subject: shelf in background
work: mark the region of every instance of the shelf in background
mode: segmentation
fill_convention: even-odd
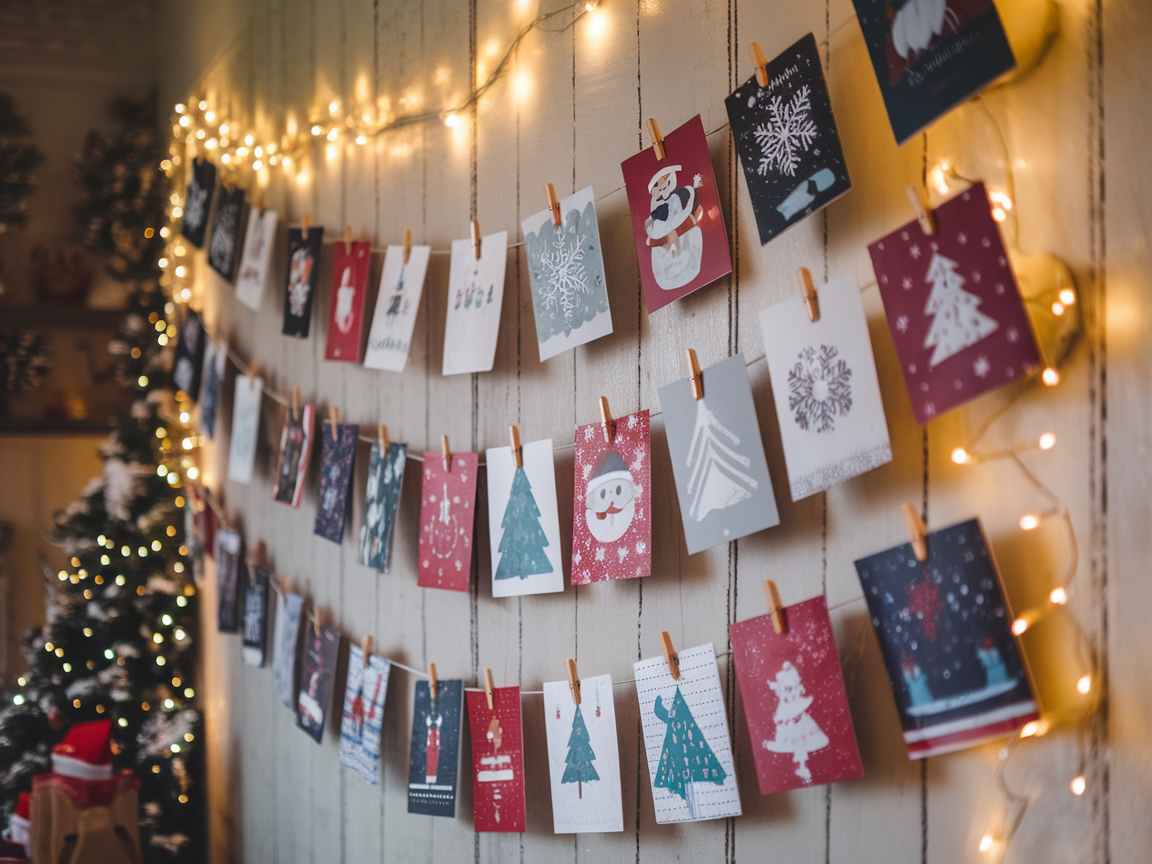
[[[91,328],[104,330],[117,329],[127,314],[128,309],[94,309],[83,307],[62,306],[0,305],[0,327],[14,327],[32,329],[74,329]]]

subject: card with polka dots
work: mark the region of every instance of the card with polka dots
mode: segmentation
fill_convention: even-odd
[[[419,549],[419,570],[418,583],[421,587],[436,588],[466,592],[469,587],[472,554],[478,467],[478,453],[452,453],[448,458],[437,452],[425,451],[423,457]]]

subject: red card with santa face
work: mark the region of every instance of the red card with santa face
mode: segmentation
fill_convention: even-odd
[[[665,158],[659,159],[651,146],[622,163],[646,304],[649,314],[731,272],[729,249],[718,197],[715,178],[701,118],[697,115],[664,137]]]
[[[370,242],[354,242],[350,249],[344,241],[336,241],[334,249],[334,255],[325,359],[348,362],[360,362],[361,358],[365,297],[368,281],[370,261]]]
[[[422,490],[419,539],[419,571],[418,584],[422,587],[439,588],[466,592],[469,588],[478,466],[478,453],[453,453],[447,460],[441,453],[426,451],[423,455]]]
[[[474,808],[474,831],[479,832],[524,832],[526,828],[526,813],[520,694],[518,686],[493,689],[493,709],[488,707],[487,694],[483,691],[467,691],[466,696],[471,741]]]
[[[918,424],[922,424],[992,389],[1026,377],[1039,368],[1040,355],[983,183],[978,183],[935,209],[936,232],[928,237],[915,220],[869,246],[887,318]]]
[[[821,596],[784,608],[785,633],[776,635],[769,614],[730,625],[730,636],[761,792],[765,794],[859,778],[863,773],[825,597]]]
[[[650,419],[648,410],[615,419],[608,433],[601,422],[576,428],[576,443],[571,584],[584,584],[609,580],[643,577],[650,574],[651,519],[649,502],[650,486]]]

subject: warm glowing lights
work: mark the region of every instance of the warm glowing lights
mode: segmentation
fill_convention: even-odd
[[[177,278],[182,278],[186,275],[187,271],[186,267],[182,265],[178,265],[175,269],[174,272]]]
[[[254,171],[259,171],[263,168],[263,164],[261,160],[258,159],[254,161],[252,166]]]
[[[243,158],[247,156],[249,152],[248,148],[244,146],[236,148],[236,158]]]
[[[161,257],[157,263],[159,268],[163,269],[167,268],[169,264],[169,259],[165,257]]]
[[[1041,521],[1041,517],[1037,514],[1026,514],[1020,518],[1019,525],[1022,530],[1029,531],[1038,527]]]
[[[949,191],[947,180],[947,173],[949,170],[949,166],[947,162],[942,162],[933,167],[929,173],[928,182],[941,194],[947,194]]]
[[[198,104],[199,110],[203,111],[207,109],[208,105],[207,100],[200,100]]]
[[[1013,204],[1011,198],[1003,192],[994,191],[989,193],[989,198],[992,203],[992,214],[994,219],[998,222],[1003,222],[1007,217],[1007,213],[1013,209]]]
[[[174,206],[171,211],[172,218],[180,218],[183,213],[182,207],[178,206]]]
[[[199,140],[204,140],[206,137],[206,131],[203,129],[198,129],[195,134],[195,137]]]
[[[186,128],[190,126],[191,122],[190,118],[186,115],[180,117],[178,123],[180,127]]]
[[[204,115],[205,122],[212,123],[216,120],[216,116],[213,111],[206,111]]]
[[[1070,306],[1074,304],[1076,300],[1076,296],[1075,291],[1069,288],[1064,288],[1058,293],[1059,301],[1066,306]]]
[[[213,138],[205,141],[205,148],[209,150],[214,150],[217,146],[217,140]]]
[[[334,127],[327,133],[326,137],[328,141],[335,141],[337,138],[339,133],[338,128]]]
[[[1014,635],[1019,636],[1024,634],[1029,627],[1029,623],[1025,618],[1021,617],[1013,621],[1011,629]],[[1022,732],[1022,738],[1035,733],[1034,731],[1026,734]],[[1033,724],[1029,724],[1024,728],[1026,729]]]
[[[231,163],[231,154],[227,153],[223,153],[221,157],[222,163],[226,165]]]
[[[170,236],[170,232],[169,228],[165,226],[160,229],[159,233],[161,238],[166,238]]]
[[[1020,735],[1021,738],[1033,737],[1040,733],[1041,727],[1039,721],[1030,721],[1021,728]]]
[[[20,694],[16,694],[13,698],[13,704],[17,706],[23,705],[25,700],[24,696]]]
[[[282,160],[282,164],[285,169],[289,168],[292,163],[291,157],[285,155]]]
[[[1064,605],[1068,599],[1068,594],[1066,589],[1058,586],[1051,591],[1049,596],[1050,602],[1056,605]]]
[[[121,728],[127,727],[128,723],[126,718],[120,717],[117,722]]]
[[[529,94],[531,90],[532,81],[530,76],[526,72],[522,72],[513,78],[513,87],[515,95],[520,99],[526,98]]]
[[[173,634],[175,641],[183,641],[186,637],[186,632],[181,628],[176,628]]]
[[[1053,367],[1046,367],[1043,371],[1041,377],[1044,384],[1048,386],[1054,386],[1059,383],[1059,374]]]
[[[984,834],[979,843],[979,850],[982,852],[986,852],[990,850],[994,843],[994,838],[989,834]]]
[[[340,104],[338,100],[333,100],[328,107],[330,114],[334,116],[338,114],[340,108]]]
[[[196,480],[199,476],[199,472],[197,466],[192,466],[187,469],[186,474],[190,480]]]
[[[1048,432],[1041,435],[1038,443],[1041,450],[1048,450],[1055,446],[1056,442],[1056,436],[1052,433]]]
[[[170,698],[166,698],[163,704],[165,708],[171,710],[174,706],[174,701]]]
[[[1092,683],[1091,676],[1086,674],[1077,680],[1077,691],[1082,694],[1087,694],[1091,689]]]
[[[367,141],[367,137],[362,134],[356,136],[355,141],[356,145],[364,145]]]
[[[1065,306],[1058,302],[1054,302],[1051,307],[1052,315],[1059,317],[1063,315],[1065,311]]]
[[[180,294],[180,298],[184,301],[188,301],[191,297],[191,290],[186,287],[181,290]]]
[[[166,659],[161,655],[156,657],[156,664],[159,666],[164,666],[166,663]]]
[[[182,448],[185,450],[191,450],[196,445],[192,438],[187,437],[182,440]]]
[[[461,123],[460,118],[454,113],[449,113],[444,120],[445,125],[450,128],[455,128]]]
[[[182,103],[177,103],[174,107],[175,113],[180,114],[185,114],[186,110],[186,106]]]
[[[1080,797],[1086,790],[1086,779],[1083,775],[1079,775],[1070,782],[1070,788],[1073,794]]]
[[[311,134],[314,136],[318,136],[323,132],[322,128],[318,125],[313,125],[311,128]]]
[[[969,460],[969,455],[965,449],[957,446],[951,453],[951,459],[954,464],[961,465],[967,463]]]

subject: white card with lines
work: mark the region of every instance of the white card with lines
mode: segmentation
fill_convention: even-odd
[[[657,824],[708,820],[741,815],[742,811],[737,787],[724,702],[713,644],[708,644],[678,652],[680,679],[674,681],[663,656],[634,663],[637,692]]]

